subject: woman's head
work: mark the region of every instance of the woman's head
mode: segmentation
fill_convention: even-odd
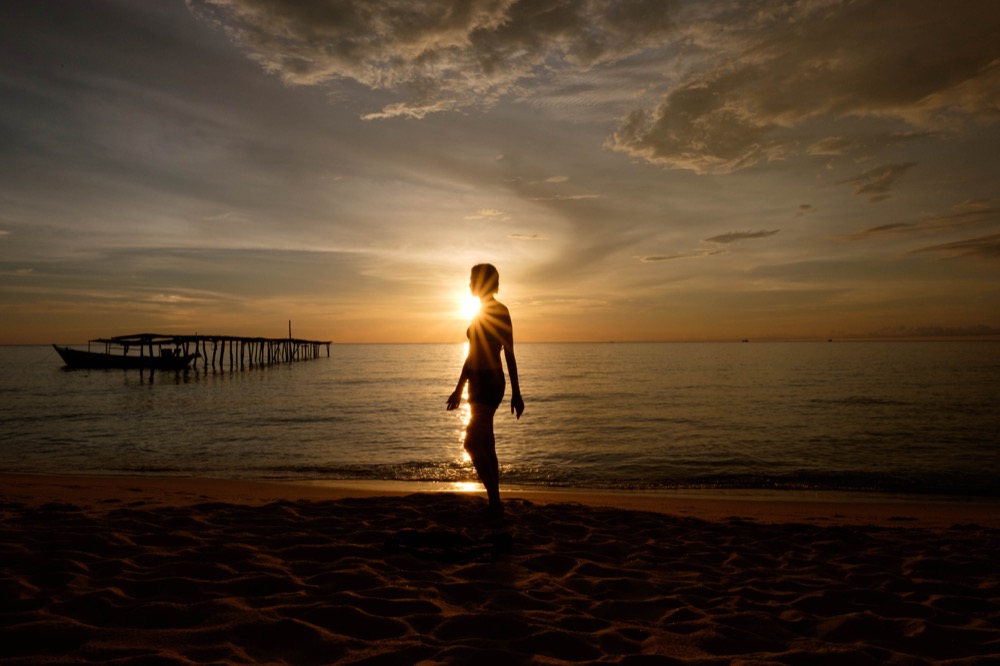
[[[471,293],[476,296],[482,297],[495,294],[499,289],[499,274],[496,268],[491,264],[477,264],[471,269],[470,286]]]

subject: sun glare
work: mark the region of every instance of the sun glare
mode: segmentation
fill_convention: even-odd
[[[471,319],[479,312],[481,304],[479,298],[469,295],[467,295],[462,298],[460,308],[461,315],[465,319]]]

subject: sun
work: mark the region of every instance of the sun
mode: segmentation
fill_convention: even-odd
[[[460,306],[460,310],[461,316],[465,319],[472,319],[479,312],[481,305],[479,298],[470,295],[466,295],[461,299]]]

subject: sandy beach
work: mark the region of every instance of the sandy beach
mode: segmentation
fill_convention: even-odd
[[[0,597],[0,663],[129,663],[560,664],[573,663],[668,664],[983,664],[1000,662],[1000,514],[991,502],[903,501],[811,496],[587,493],[518,490],[507,492],[507,520],[490,526],[478,516],[485,503],[479,493],[413,492],[412,486],[262,483],[197,479],[0,475]]]

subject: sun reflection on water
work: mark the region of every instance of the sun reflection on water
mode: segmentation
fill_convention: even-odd
[[[482,491],[483,487],[480,483],[471,481],[457,481],[451,483],[448,490],[452,492],[475,492]]]
[[[463,466],[472,466],[471,458],[464,447],[468,426],[471,420],[471,407],[468,400],[468,383],[463,388],[460,404],[456,411],[461,425],[456,431],[459,448],[459,454],[455,461]],[[478,488],[479,484],[469,481],[453,482],[450,489],[456,492],[469,492]],[[463,345],[462,356],[463,361],[468,356],[469,346],[468,341]]]
[[[468,401],[468,390],[467,387],[463,390],[463,399],[458,411],[462,426],[459,432],[459,443],[461,447],[461,460],[465,463],[471,463],[471,458],[468,453],[464,448],[465,440],[467,432],[467,428],[471,419],[471,408]]]

